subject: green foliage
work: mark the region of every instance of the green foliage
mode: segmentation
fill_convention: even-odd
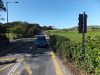
[[[34,27],[30,27],[26,33],[27,35],[31,36],[36,34],[41,31],[40,30],[40,29],[33,26]]]
[[[22,25],[18,25],[11,27],[11,32],[17,34],[24,34],[26,29],[26,27]]]
[[[2,0],[0,0],[0,11],[3,11],[1,10],[6,11],[6,9]]]
[[[71,41],[77,42],[81,42],[82,40],[82,34],[78,33],[78,31],[76,30],[69,31],[59,30],[48,30],[48,34],[53,35],[59,35],[63,36],[67,38],[70,38]],[[100,30],[94,31],[90,30],[86,33],[86,37],[89,36],[95,36],[93,35],[97,36],[100,36]]]
[[[7,30],[4,26],[0,25],[0,34],[4,34],[8,31]]]
[[[42,30],[53,30],[53,27],[51,26],[44,26],[43,25]]]
[[[12,31],[10,32],[16,34],[17,37],[22,37],[23,35],[24,33],[25,35],[26,27],[26,26],[21,25],[18,25],[11,27],[10,31]]]
[[[100,50],[99,52],[100,48],[100,39],[97,38],[100,38],[100,37],[94,36],[95,37],[91,36],[93,37],[90,36],[85,39],[87,39],[85,44],[86,46],[85,45],[85,50],[82,49],[82,44],[80,42],[76,42],[71,40],[70,39],[65,37],[66,36],[56,35],[50,35],[50,43],[53,49],[60,57],[68,59],[69,61],[76,65],[80,68],[86,71],[88,73],[86,74],[100,75]]]
[[[41,29],[39,25],[40,24],[30,24],[26,22],[16,21],[17,22],[6,23],[2,25],[6,27],[4,28],[8,28],[6,29],[10,32],[8,33],[13,33],[13,34],[17,36],[15,37],[14,35],[15,38],[28,37],[34,36],[35,34],[41,31]]]

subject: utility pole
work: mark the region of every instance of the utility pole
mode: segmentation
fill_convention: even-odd
[[[84,19],[85,15],[85,11],[83,14],[83,23],[82,34],[83,35],[82,42],[83,51],[85,51],[85,34],[84,30],[85,22],[84,24],[85,20]]]
[[[7,24],[8,22],[8,3],[10,2],[6,2],[6,6],[7,16]]]
[[[8,11],[9,13],[8,8],[8,3],[12,3],[10,2],[6,2],[6,6],[7,16],[7,23],[8,25],[9,16]],[[9,29],[7,29],[8,33],[8,40],[9,38]],[[15,2],[13,3],[17,3],[19,2]]]
[[[8,3],[10,2],[6,2],[6,6],[7,16],[7,25],[8,23]],[[7,29],[8,35],[8,40],[9,38],[9,29]]]

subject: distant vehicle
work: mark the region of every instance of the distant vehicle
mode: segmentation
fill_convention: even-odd
[[[45,34],[41,32],[39,33],[37,34],[39,35],[43,35]]]
[[[48,44],[46,39],[45,36],[37,36],[37,38],[35,44],[37,47],[48,47]]]

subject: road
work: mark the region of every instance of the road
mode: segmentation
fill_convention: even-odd
[[[5,63],[1,63],[0,66],[0,75],[64,75],[61,70],[58,63],[57,62],[53,54],[52,55],[52,51],[48,48],[39,48],[35,47],[34,43],[35,39],[36,38],[25,38],[27,39],[23,39],[23,40],[20,44],[18,43],[19,44],[16,43],[12,48],[10,45],[10,52],[6,53],[1,55],[0,59],[2,60],[3,59],[9,59],[6,61],[10,60],[12,61],[11,62]],[[11,59],[16,59],[16,62],[11,60]],[[9,48],[8,49],[9,51]]]
[[[31,39],[27,38],[29,39],[21,39],[21,41],[18,41],[14,42],[10,45],[5,48],[0,49],[3,50],[0,54],[0,75],[8,75],[8,74],[15,64],[16,65],[18,62],[19,64],[19,61],[27,50],[28,50],[30,46],[30,42],[34,40],[35,39]],[[1,63],[5,58],[7,61],[8,62]],[[16,63],[15,61],[12,61],[12,59],[16,59]],[[8,52],[7,53],[7,51],[8,51]]]

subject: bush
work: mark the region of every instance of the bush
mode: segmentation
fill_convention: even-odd
[[[70,39],[63,36],[57,35],[51,35],[50,38],[50,43],[55,53],[59,54],[57,55],[63,58],[65,58],[71,62],[76,65],[78,65],[78,67],[86,71],[88,75],[89,74],[98,75],[100,74],[100,58],[99,54],[100,56],[100,50],[99,52],[100,48],[100,39],[99,41],[100,36],[99,39],[96,35],[96,37],[90,37],[92,36],[87,37],[87,39],[85,43],[85,50],[82,49],[82,44],[78,42],[74,42],[70,40]]]
[[[0,47],[4,46],[9,44],[9,40],[6,36],[2,35],[0,35]]]

